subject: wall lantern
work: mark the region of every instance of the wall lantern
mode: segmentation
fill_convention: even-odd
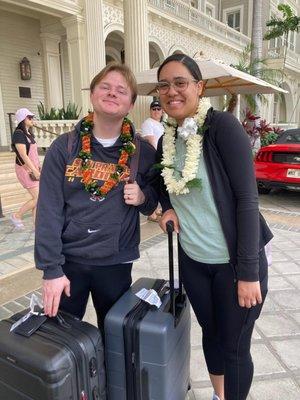
[[[25,57],[21,60],[20,65],[20,75],[22,80],[30,80],[31,78],[31,66],[29,60]]]

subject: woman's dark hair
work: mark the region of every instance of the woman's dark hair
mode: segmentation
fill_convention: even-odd
[[[16,131],[17,129],[22,130],[25,135],[28,135],[28,132],[33,138],[35,137],[33,133],[32,127],[30,127],[27,131],[25,124],[25,120],[21,121],[18,125],[17,124]]]
[[[171,55],[165,59],[158,69],[157,74],[157,80],[159,80],[159,76],[162,68],[168,63],[174,61],[182,63],[189,71],[195,80],[200,81],[202,80],[202,75],[198,65],[196,61],[187,55],[185,54],[173,54]]]

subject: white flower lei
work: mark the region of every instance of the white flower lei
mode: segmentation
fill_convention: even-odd
[[[189,193],[188,181],[189,182],[196,178],[199,164],[199,160],[203,145],[203,135],[201,131],[207,114],[207,110],[212,106],[207,98],[200,99],[197,111],[194,117],[185,119],[182,126],[178,128],[176,122],[173,118],[169,118],[166,123],[162,146],[163,146],[163,155],[161,163],[163,167],[162,174],[166,186],[169,193],[177,195]],[[185,163],[182,173],[182,178],[176,180],[175,173],[174,162],[176,150],[175,144],[176,140],[175,135],[177,127],[178,136],[179,135],[185,139],[187,148],[186,150]]]

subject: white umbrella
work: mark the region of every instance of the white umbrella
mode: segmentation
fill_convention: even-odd
[[[203,77],[205,88],[204,96],[208,97],[232,94],[267,94],[279,92],[284,93],[288,93],[288,92],[263,80],[229,66],[218,60],[212,60],[194,59],[198,64]],[[143,72],[136,73],[136,77],[138,85],[138,95],[155,95],[157,79],[157,68],[154,69],[142,71]]]

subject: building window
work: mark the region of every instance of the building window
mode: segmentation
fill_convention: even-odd
[[[215,18],[215,7],[211,4],[207,2],[205,4],[205,14],[209,16],[210,17]]]
[[[293,51],[295,51],[295,31],[291,32],[289,32],[288,41],[288,48]]]
[[[236,10],[238,11],[227,12],[226,15],[226,21],[229,26],[234,29],[240,32],[241,30],[241,23],[240,25],[241,19],[241,15],[240,10]]]
[[[273,121],[271,122],[276,123],[278,123],[278,118],[279,120],[278,116],[279,102],[279,97],[276,93],[274,96],[273,109]]]
[[[191,0],[190,3],[191,7],[196,8],[194,9],[199,9],[200,7],[200,1],[196,0]]]

